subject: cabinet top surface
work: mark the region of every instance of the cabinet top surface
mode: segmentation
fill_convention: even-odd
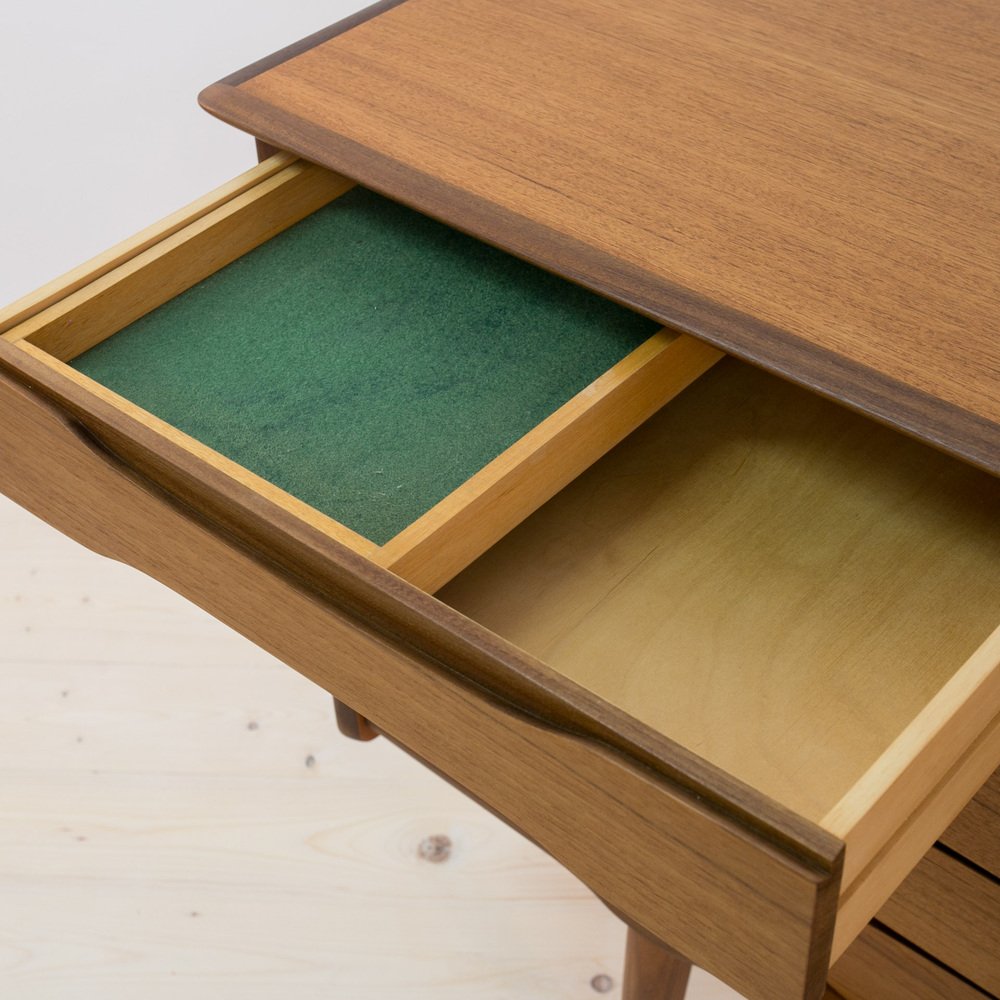
[[[220,82],[201,95],[207,110],[263,138],[356,178],[437,217],[1000,473],[1000,6],[991,0],[925,4],[896,0],[874,5],[854,0],[548,0],[391,0]]]

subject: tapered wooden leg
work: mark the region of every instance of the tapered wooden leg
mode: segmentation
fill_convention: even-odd
[[[367,719],[356,712],[349,706],[333,697],[336,721],[341,734],[353,739],[363,741],[369,741],[380,735]]]
[[[630,927],[627,934],[622,1000],[684,1000],[692,964],[678,954]]]

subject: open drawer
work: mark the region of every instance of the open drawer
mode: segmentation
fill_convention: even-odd
[[[772,376],[727,358],[438,594],[441,599],[556,668],[567,677],[846,842],[834,954],[839,955],[914,861],[915,844],[927,847],[985,778],[1000,752],[1000,481]]]
[[[173,218],[16,305],[0,317],[0,486],[16,500],[87,545],[161,579],[325,687],[546,848],[616,909],[752,998],[819,997],[831,957],[841,953],[1000,762],[1000,482],[730,358],[691,338],[673,333],[354,187],[324,170],[279,155]],[[367,405],[393,396],[392,424],[369,432]],[[363,482],[325,490],[345,467],[364,469]],[[328,340],[329,317],[342,308],[349,320]]]
[[[0,318],[4,338],[46,362],[67,362],[58,370],[178,441],[216,470],[252,485],[325,532],[428,590],[442,584],[721,356],[715,351],[379,196],[321,168],[279,154],[201,201]]]

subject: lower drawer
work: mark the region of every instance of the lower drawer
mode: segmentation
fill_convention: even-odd
[[[926,856],[879,912],[878,918],[881,923],[951,969],[992,994],[1000,996],[1000,883],[944,851],[935,849]],[[993,833],[1000,838],[999,826]]]
[[[941,838],[942,844],[1000,880],[1000,771],[994,773],[968,806],[963,810]]]
[[[983,809],[995,791],[998,776],[996,772],[950,827],[942,841],[947,847],[933,847],[880,911],[876,922],[870,925],[831,969],[829,982],[834,994],[848,1000],[947,1000],[954,998],[973,1000],[1000,992],[1000,884],[990,872],[953,852],[959,843],[981,858],[984,847],[1000,842],[1000,816]]]
[[[994,622],[1000,551],[1000,483],[795,389],[725,360],[441,591],[441,599],[525,649],[582,686],[844,840],[846,850],[833,952],[840,955],[991,771],[1000,752],[998,640]]]
[[[982,992],[909,946],[903,941],[875,926],[868,926],[831,970],[829,980],[830,992],[827,1000],[985,1000]]]
[[[289,263],[268,240],[350,189],[342,178],[279,157],[190,210],[12,309],[0,320],[0,484],[14,499],[86,544],[161,579],[331,691],[541,844],[617,909],[753,999],[819,997],[829,969],[1000,761],[1000,644],[995,597],[1000,579],[1000,485],[996,480],[757,371],[680,334],[650,330],[645,322],[575,293],[484,248],[461,284],[423,282],[457,235],[422,245],[392,287],[365,272],[397,273],[351,228],[352,278],[325,298],[300,279],[327,252],[328,233]],[[368,401],[395,394],[400,369],[417,373],[396,422],[403,447],[382,431],[379,447],[432,472],[503,423],[509,429],[459,463],[460,474],[383,534],[352,528],[340,500],[324,511],[325,483],[363,459],[374,477],[385,454],[361,441],[318,476],[321,498],[277,469],[312,470],[356,431]],[[463,419],[486,395],[467,379],[469,355],[484,356],[483,379],[498,367],[504,395],[474,426]],[[332,358],[356,359],[351,335],[365,327],[369,373],[350,389]],[[609,357],[587,332],[598,315],[629,334]],[[443,339],[433,364],[421,367],[441,316],[477,316]],[[409,339],[369,321],[383,310],[419,320]],[[365,516],[396,507],[395,489],[372,489],[358,507]],[[328,339],[327,312],[350,298],[356,320]],[[257,285],[274,280],[304,301],[274,303]],[[388,238],[404,250],[410,237],[389,208]],[[246,283],[250,249],[261,244],[267,265]],[[496,349],[513,314],[524,338]],[[269,335],[290,314],[303,337]],[[541,408],[522,399],[541,384]],[[533,337],[532,316],[552,323]],[[673,403],[631,432],[692,381]],[[232,323],[233,297],[245,308]]]

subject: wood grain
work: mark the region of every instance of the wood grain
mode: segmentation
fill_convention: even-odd
[[[994,995],[1000,994],[1000,949],[997,944],[1000,927],[1000,881],[986,877],[942,851],[935,849],[918,865],[878,914],[879,921],[933,957]]]
[[[946,846],[962,855],[973,863],[1000,878],[1000,772],[996,772],[942,836],[941,840]]]
[[[869,926],[830,971],[829,984],[843,1000],[985,1000],[981,992],[875,926]]]
[[[691,969],[690,963],[680,955],[666,948],[639,932],[630,929],[627,934],[622,992],[622,1000],[685,1000]]]
[[[1000,10],[989,0],[955,6],[776,0],[764,3],[610,0],[562,0],[542,5],[523,0],[427,0],[403,4],[263,70],[212,86],[200,97],[207,110],[255,134],[313,159],[689,332],[1000,472],[1000,342],[995,335],[998,293],[1000,146]]]
[[[996,594],[1000,581],[1000,482],[747,366],[726,359],[441,592],[441,598],[622,709],[804,815],[822,821],[962,668],[997,626]],[[985,714],[932,764],[946,769],[1000,709],[997,686],[1000,635],[973,662],[988,697],[964,689],[921,727],[917,750],[964,706]],[[938,778],[924,767],[909,788],[915,798],[884,817],[893,828],[930,792]],[[864,795],[859,809],[863,817],[878,796]]]
[[[90,444],[54,407],[4,379],[0,393],[4,488],[19,501],[83,542],[149,572],[321,684],[497,810],[646,930],[677,945],[711,971],[719,972],[747,995],[762,1000],[813,998],[822,994],[836,891],[837,843],[817,833],[794,854],[778,849],[778,840],[754,836],[751,814],[736,821],[605,743],[538,723],[545,702],[535,700],[535,719],[484,691],[485,675],[475,687],[434,658],[373,629],[379,609],[374,601],[363,619],[334,602],[340,585],[311,586],[308,559],[300,562],[303,575],[289,577],[274,558],[244,548],[230,529],[207,527],[202,513],[164,497],[160,490]],[[816,855],[825,848],[831,852],[825,866]],[[342,552],[338,558],[361,563],[360,557]],[[18,348],[0,344],[8,359]],[[140,428],[132,428],[134,442],[144,436]]]

